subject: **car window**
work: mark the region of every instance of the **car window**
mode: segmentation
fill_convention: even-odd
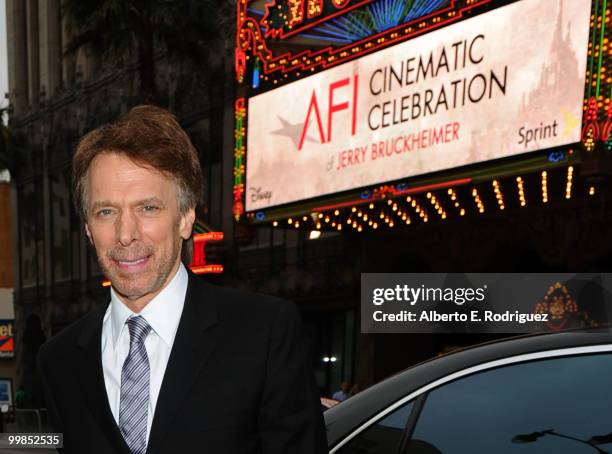
[[[360,433],[354,438],[349,443],[339,450],[339,454],[388,454],[397,452],[402,435],[413,406],[412,401],[400,407],[381,420]]]
[[[412,454],[492,454],[556,454],[560,453],[593,454],[612,451],[612,354],[550,359],[502,367],[463,378],[431,391],[426,400],[405,453]]]

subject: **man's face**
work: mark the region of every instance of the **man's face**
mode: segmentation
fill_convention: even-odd
[[[101,268],[117,293],[130,300],[143,300],[147,302],[165,286],[179,266],[182,240],[189,238],[196,214],[192,208],[184,214],[179,213],[177,194],[178,188],[173,180],[154,170],[139,166],[123,155],[112,153],[102,153],[93,160],[89,169],[86,232],[96,251]]]

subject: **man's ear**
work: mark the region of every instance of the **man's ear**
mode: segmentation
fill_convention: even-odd
[[[181,215],[180,224],[180,235],[184,240],[188,240],[191,236],[192,231],[195,220],[195,208],[189,208],[185,214]]]
[[[91,233],[87,222],[85,222],[84,225],[86,233],[87,236],[91,244],[94,245]]]

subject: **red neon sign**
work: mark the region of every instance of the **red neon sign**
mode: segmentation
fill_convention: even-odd
[[[222,241],[224,236],[223,232],[208,232],[210,233],[196,234],[193,238],[193,256],[189,267],[195,274],[216,273],[223,273],[223,266],[218,264],[209,264],[206,260],[206,247],[209,242],[215,242]]]

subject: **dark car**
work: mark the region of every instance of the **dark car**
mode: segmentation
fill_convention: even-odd
[[[329,449],[332,454],[550,454],[570,453],[575,454],[612,453],[612,328],[526,336],[485,344],[439,357],[408,369],[381,382],[325,412]]]

